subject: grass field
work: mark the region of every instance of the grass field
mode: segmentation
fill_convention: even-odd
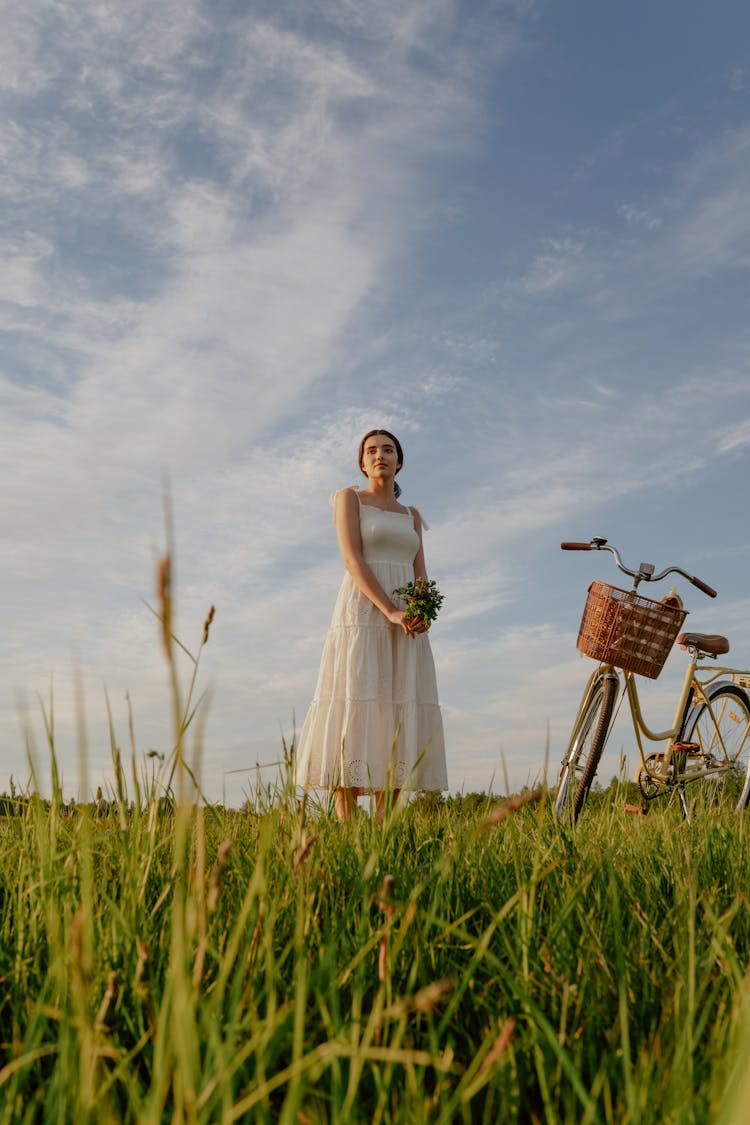
[[[125,798],[72,810],[32,798],[0,820],[0,1121],[379,1122],[745,1122],[748,1074],[747,973],[750,950],[750,821],[719,810],[687,826],[669,806],[640,818],[624,812],[624,796],[614,787],[589,806],[573,833],[554,823],[547,796],[516,809],[489,799],[418,800],[379,826],[367,814],[342,827],[323,809],[300,808],[280,786],[240,812]]]
[[[484,797],[424,798],[387,813],[383,827],[366,813],[340,826],[327,807],[299,802],[289,782],[291,750],[275,785],[257,791],[242,811],[210,807],[200,800],[182,748],[197,711],[193,691],[213,612],[209,612],[197,658],[172,638],[168,557],[161,565],[158,617],[172,677],[173,751],[156,773],[152,760],[126,768],[112,731],[113,777],[105,800],[75,806],[63,800],[56,771],[53,715],[45,715],[51,763],[52,800],[31,794],[0,799],[0,1123],[188,1123],[280,1122],[286,1125],[437,1122],[702,1123],[745,1125],[750,1099],[750,819],[716,805],[684,824],[675,807],[655,805],[647,818],[625,812],[626,794],[617,784],[593,796],[574,831],[558,825],[545,792],[504,802]],[[181,689],[176,648],[189,661],[187,689]]]

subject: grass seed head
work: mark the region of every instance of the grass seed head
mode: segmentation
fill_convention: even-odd
[[[210,913],[214,913],[218,906],[219,899],[224,872],[228,863],[228,858],[233,845],[232,839],[225,839],[220,846],[217,853],[217,858],[209,877],[209,886],[207,900],[207,908]]]
[[[160,616],[162,624],[162,638],[167,658],[171,660],[172,654],[172,626],[171,561],[170,555],[166,554],[160,559],[157,569],[157,600],[160,611]]]
[[[454,985],[452,981],[446,978],[434,982],[419,990],[413,998],[413,1007],[415,1011],[422,1013],[432,1012],[442,1001],[448,995],[453,991]]]
[[[215,606],[212,604],[209,609],[207,616],[204,623],[203,634],[203,645],[207,644],[209,637],[209,631],[215,615]]]
[[[394,888],[395,880],[393,875],[387,873],[384,877],[378,893],[378,904],[379,908],[389,915],[393,913],[395,907]]]
[[[146,970],[149,956],[148,944],[142,941],[139,946],[138,959],[136,965],[134,977],[134,987],[137,994],[146,978],[147,974]]]

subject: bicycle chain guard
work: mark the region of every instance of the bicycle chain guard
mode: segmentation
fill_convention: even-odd
[[[689,758],[704,758],[698,743],[681,742],[673,744],[668,755],[663,753],[653,753],[646,758],[644,765],[639,771],[637,781],[640,790],[645,799],[650,801],[666,793],[676,777],[680,778],[685,772]]]

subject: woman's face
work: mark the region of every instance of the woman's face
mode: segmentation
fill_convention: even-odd
[[[393,479],[400,465],[396,448],[392,439],[385,434],[374,434],[366,439],[364,446],[362,458],[362,468],[369,479]]]

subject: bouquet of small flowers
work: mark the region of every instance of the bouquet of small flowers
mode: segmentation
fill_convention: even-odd
[[[405,614],[406,620],[421,620],[425,627],[429,627],[430,623],[435,620],[445,597],[440,592],[435,581],[419,578],[414,582],[409,582],[403,587],[394,589],[393,594],[402,597],[407,604]]]

